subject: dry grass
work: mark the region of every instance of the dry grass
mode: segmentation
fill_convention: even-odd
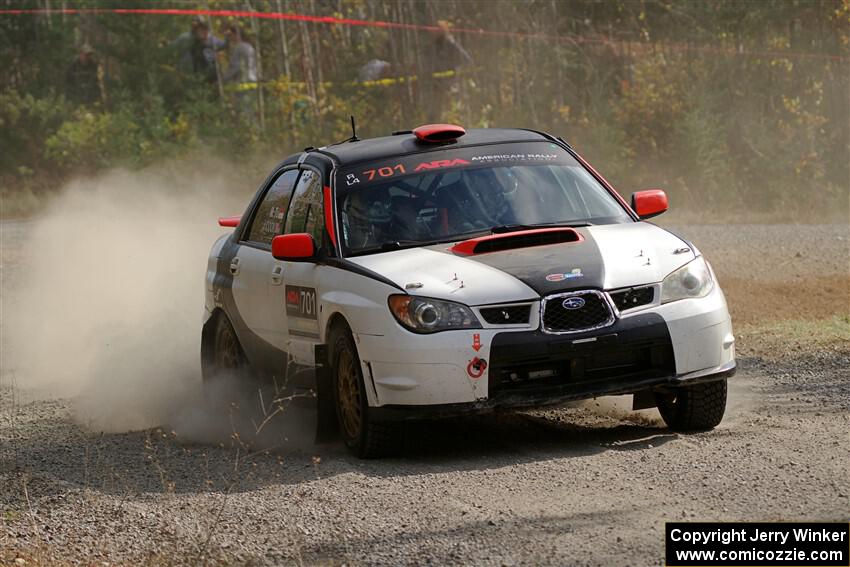
[[[780,360],[786,358],[813,354],[826,351],[843,352],[850,353],[850,313],[821,319],[790,319],[744,324],[736,327],[736,348],[739,356],[756,356],[772,360]]]

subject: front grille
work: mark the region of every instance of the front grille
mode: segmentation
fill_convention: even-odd
[[[652,303],[654,299],[654,289],[651,285],[645,287],[633,288],[616,292],[610,294],[613,301],[617,308],[621,311]]]
[[[531,305],[513,305],[494,307],[482,308],[480,312],[485,321],[490,324],[526,324],[529,320]]]
[[[675,371],[674,355],[670,341],[657,341],[603,348],[591,346],[588,350],[561,354],[550,354],[545,360],[527,361],[500,360],[498,355],[491,355],[492,365],[489,370],[489,390],[491,397],[498,392],[520,392],[556,386],[580,390],[607,381],[672,375]]]
[[[607,326],[614,322],[614,316],[606,300],[601,292],[590,290],[553,295],[545,298],[543,312],[543,330],[547,332],[578,332]],[[572,302],[574,308],[570,309],[564,306],[564,302]]]
[[[580,335],[547,335],[540,331],[499,332],[492,338],[488,371],[489,396],[519,396],[515,400],[526,396],[544,402],[548,395],[576,394],[575,399],[588,397],[618,385],[627,391],[634,383],[653,378],[675,375],[675,359],[667,323],[658,313],[644,312],[617,321],[609,327],[591,334],[594,341]]]

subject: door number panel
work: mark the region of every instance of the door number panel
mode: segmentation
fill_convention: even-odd
[[[317,320],[317,301],[315,288],[287,285],[285,288],[285,295],[287,316]]]

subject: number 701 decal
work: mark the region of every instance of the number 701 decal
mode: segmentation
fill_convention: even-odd
[[[317,305],[316,290],[313,288],[287,285],[285,289],[286,308],[287,316],[311,319],[317,319]]]
[[[364,171],[362,174],[368,176],[368,181],[374,180],[376,174],[380,177],[391,177],[394,175],[407,173],[404,167],[401,163],[396,165],[378,168]]]

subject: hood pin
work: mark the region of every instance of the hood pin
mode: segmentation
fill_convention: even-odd
[[[408,283],[405,285],[405,289],[418,289],[423,287],[423,284],[420,282],[410,282],[412,283]]]

